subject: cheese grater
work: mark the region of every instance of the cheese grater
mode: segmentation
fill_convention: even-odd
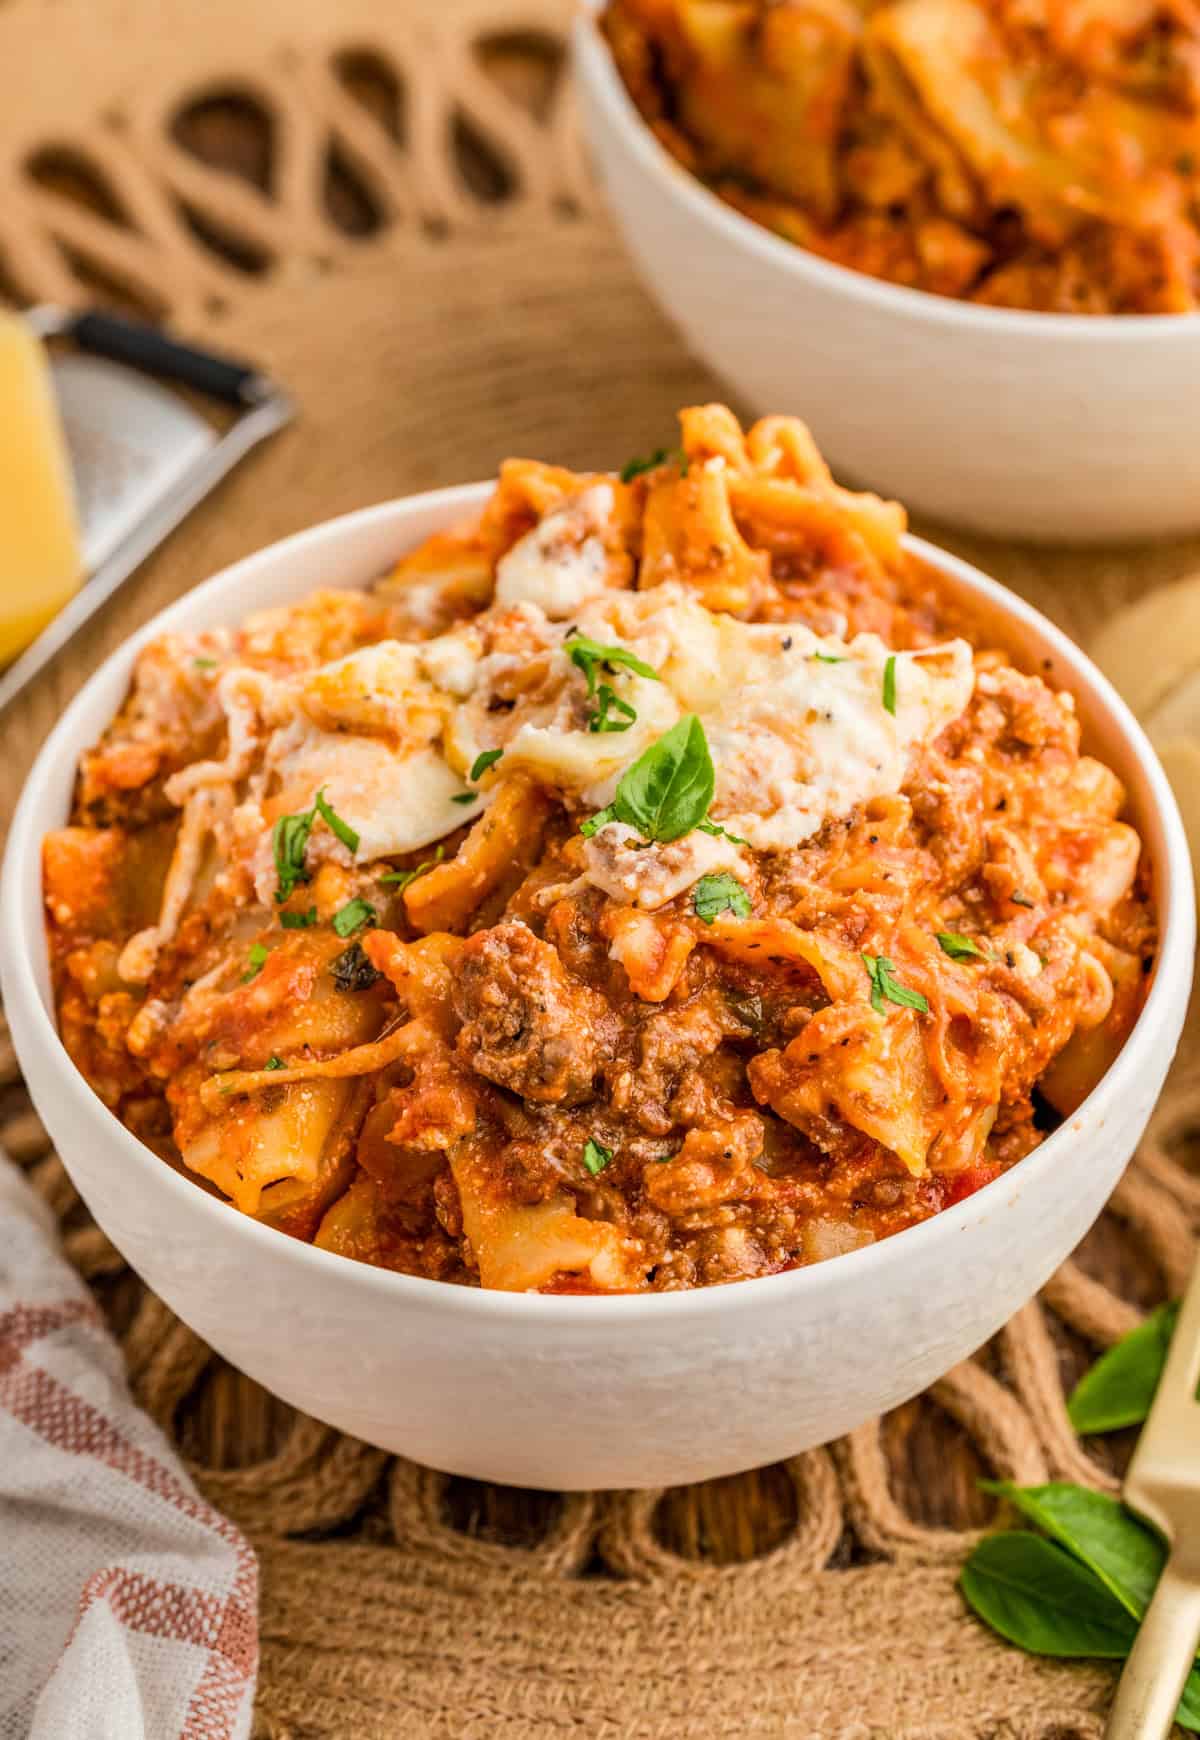
[[[252,365],[188,346],[154,328],[103,312],[42,306],[29,311],[25,318],[39,338],[55,341],[49,358],[74,480],[80,521],[85,579],[77,594],[0,676],[1,711],[187,515],[254,446],[286,425],[294,411],[286,392]],[[191,390],[188,398],[164,385],[163,380]]]

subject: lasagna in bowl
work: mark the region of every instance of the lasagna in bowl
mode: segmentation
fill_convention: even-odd
[[[842,265],[917,289],[1002,307],[1091,314],[1175,314],[1200,307],[1200,24],[1189,9],[1141,0],[1105,5],[1014,0],[608,0],[602,22],[622,77],[642,116],[673,155],[731,205],[783,237]]]
[[[369,590],[324,590],[226,629],[163,636],[140,651],[126,703],[79,768],[71,822],[44,842],[45,897],[60,1030],[70,1054],[102,1100],[149,1147],[242,1213],[336,1253],[423,1277],[500,1289],[596,1293],[674,1290],[774,1273],[872,1244],[955,1204],[1018,1162],[1091,1091],[1136,1019],[1156,943],[1147,867],[1116,775],[1081,751],[1074,701],[985,637],[907,544],[899,506],[836,486],[801,423],[768,417],[747,431],[713,405],[683,412],[681,446],[605,475],[509,460],[477,523],[432,537]]]

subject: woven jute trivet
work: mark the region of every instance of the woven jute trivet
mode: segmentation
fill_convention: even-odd
[[[181,1445],[206,1493],[248,1529],[262,1558],[262,1657],[257,1732],[281,1740],[387,1736],[821,1736],[823,1740],[1098,1735],[1113,1679],[1102,1667],[1033,1661],[1003,1646],[968,1617],[953,1586],[960,1558],[990,1513],[973,1486],[976,1473],[1114,1483],[1122,1446],[1099,1463],[1075,1441],[1064,1411],[1064,1382],[1154,1301],[1179,1288],[1193,1255],[1200,1180],[1189,1167],[1200,1122],[1200,1073],[1179,1067],[1147,1141],[1086,1246],[987,1348],[897,1415],[773,1469],[668,1494],[523,1495],[447,1479],[381,1454],[289,1411],[223,1365],[136,1280],[88,1219],[22,1092],[11,1053],[0,1036],[0,1138],[59,1211],[72,1257],[95,1284],[124,1343],[135,1394]],[[319,518],[406,491],[488,475],[507,452],[603,466],[669,439],[674,408],[719,392],[644,298],[597,203],[576,145],[561,52],[568,0],[377,5],[376,0],[205,0],[0,0],[0,279],[13,299],[112,300],[171,317],[181,329],[260,359],[297,393],[301,418],[214,497],[3,724],[0,808],[7,814],[29,761],[64,701],[98,660],[158,607],[229,560]],[[1200,563],[1200,545],[1074,556],[1037,554],[945,537],[1082,637],[1115,605]]]

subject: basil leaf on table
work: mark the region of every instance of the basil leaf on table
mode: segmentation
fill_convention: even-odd
[[[988,1536],[970,1556],[959,1579],[963,1594],[978,1616],[1010,1641],[1031,1652],[1065,1657],[1090,1656],[1112,1659],[1127,1654],[1156,1587],[1166,1556],[1158,1537],[1112,1497],[1066,1482],[1021,1488],[1009,1482],[980,1481],[982,1489],[1004,1497],[1053,1540],[1021,1531]],[[1175,1719],[1181,1726],[1200,1733],[1200,1666],[1190,1672]],[[1123,1634],[1127,1640],[1121,1649],[1112,1646]]]
[[[1112,1496],[1067,1482],[1020,1488],[1011,1482],[979,1481],[981,1489],[1004,1498],[1089,1568],[1134,1619],[1142,1618],[1164,1567],[1165,1551],[1157,1537]]]
[[[1102,1355],[1078,1382],[1067,1403],[1072,1428],[1081,1435],[1101,1433],[1143,1423],[1147,1416],[1161,1376],[1178,1313],[1177,1301],[1158,1306],[1138,1327]]]
[[[1200,1732],[1200,1664],[1189,1673],[1175,1718],[1178,1725],[1193,1732]]]
[[[1129,1653],[1138,1628],[1135,1620],[1094,1574],[1058,1545],[1032,1533],[1012,1532],[988,1536],[972,1551],[960,1575],[960,1589],[974,1611],[1005,1639],[1032,1653],[1056,1657],[1122,1659]]]

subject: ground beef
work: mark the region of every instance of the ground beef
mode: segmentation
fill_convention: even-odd
[[[457,1054],[472,1070],[525,1099],[543,1104],[576,1105],[592,1097],[596,1075],[613,1053],[616,1023],[603,996],[567,976],[556,950],[518,922],[483,931],[468,943],[453,989],[454,1009],[463,1024],[457,1039]]]

